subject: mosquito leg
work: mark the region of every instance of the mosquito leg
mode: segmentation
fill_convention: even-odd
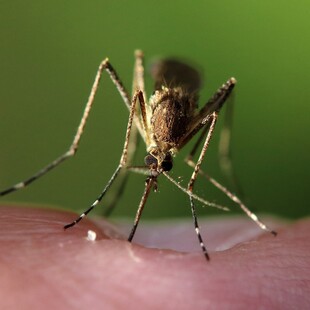
[[[192,193],[195,181],[200,170],[200,167],[204,158],[214,131],[219,111],[231,93],[233,89],[236,82],[235,78],[230,78],[226,83],[222,85],[204,107],[200,110],[196,119],[195,118],[192,125],[192,129],[188,134],[181,143],[180,147],[184,146],[203,126],[204,128],[199,138],[187,159],[187,161],[190,161],[196,152],[205,135],[207,135],[204,144],[197,162],[195,166],[192,175],[188,184],[188,191]],[[209,259],[207,251],[200,233],[198,222],[195,209],[194,201],[192,195],[189,195],[190,199],[191,209],[195,227],[195,230],[202,250],[207,260]]]
[[[221,169],[223,173],[230,182],[234,189],[236,189],[239,195],[242,195],[242,191],[237,178],[232,164],[231,157],[231,135],[232,121],[233,107],[233,103],[234,102],[230,101],[226,108],[225,114],[224,125],[220,132],[219,153],[219,161]],[[208,132],[210,123],[206,123],[206,124],[203,128],[201,133],[193,148],[189,154],[185,159],[185,162],[191,162],[193,158],[200,146],[203,141],[206,134]],[[221,88],[225,91],[231,91],[229,87]],[[225,85],[230,85],[230,79]],[[217,93],[221,93],[221,91],[217,91]],[[218,104],[220,107],[223,104]],[[215,95],[213,98],[217,96]]]
[[[72,222],[64,226],[64,229],[67,229],[75,225],[80,222],[83,218],[97,206],[103,197],[119,174],[120,171],[122,167],[123,166],[119,165],[114,172],[112,176],[109,181],[100,195],[92,204],[88,209],[81,214],[80,213],[79,217]]]
[[[144,80],[143,54],[141,50],[135,50],[135,61],[133,78],[133,82],[132,93],[133,93],[138,89],[143,92],[144,99],[146,99]],[[116,205],[118,200],[122,195],[126,187],[129,178],[129,174],[127,172],[119,174],[118,180],[121,178],[118,188],[114,193],[112,197],[109,202],[108,206],[104,212],[104,216],[106,217],[110,216],[114,209]],[[128,162],[133,162],[137,147],[140,139],[138,133],[135,123],[132,127],[131,137],[128,148]],[[136,105],[136,111],[138,108]]]
[[[135,64],[134,68],[133,85],[133,94],[137,88],[138,89],[142,91],[145,99],[146,97],[145,89],[144,76],[144,71],[143,60],[144,56],[142,51],[140,50],[136,50],[135,53]]]
[[[128,183],[129,175],[126,171],[122,171],[119,176],[118,179],[121,179],[117,189],[113,192],[112,197],[110,195],[106,203],[107,205],[103,213],[103,216],[106,218],[110,217],[115,209],[116,206],[120,198],[123,194],[125,190],[127,183]]]
[[[211,138],[213,134],[217,119],[218,115],[217,112],[213,112],[210,118],[211,123],[202,149],[200,155],[196,164],[188,185],[188,189],[191,193],[193,190],[194,184],[197,178],[198,172],[199,174],[201,164],[204,158],[210,142]],[[194,204],[193,198],[190,194],[189,199],[190,197],[190,202],[193,220],[194,220],[195,229],[199,242],[201,248],[204,254],[206,259],[209,260],[209,257],[200,232]]]
[[[20,189],[25,187],[34,181],[38,179],[67,159],[75,154],[79,144],[80,139],[83,133],[84,128],[90,111],[92,107],[101,77],[102,73],[105,68],[107,60],[105,60],[100,64],[87,102],[79,125],[74,137],[74,139],[67,152],[62,155],[40,170],[35,174],[29,178],[7,189],[0,192],[0,196],[3,196],[12,192]]]
[[[180,149],[190,140],[191,140],[196,133],[202,128],[209,127],[210,125],[211,116],[213,112],[219,112],[227,99],[228,99],[232,92],[237,81],[233,78],[231,78],[219,88],[211,98],[199,112],[190,125],[190,129],[187,135],[183,138],[178,147]],[[199,144],[202,141],[198,141],[192,152],[195,153]]]
[[[107,203],[108,207],[107,205],[103,214],[105,217],[109,217],[111,215],[115,208],[119,199],[122,195],[126,187],[129,177],[128,168],[126,165],[126,170],[122,170],[118,178],[119,179],[121,179],[118,185],[118,188],[111,194],[113,195],[109,197],[109,201]],[[135,151],[139,144],[140,138],[138,131],[136,126],[133,126],[136,124],[133,124],[131,131],[131,136],[128,147],[128,153],[127,162],[130,163],[134,161],[135,156],[136,152]]]
[[[23,181],[16,184],[15,185],[0,192],[0,197],[23,188],[35,181],[59,165],[67,159],[75,155],[88,118],[89,114],[94,102],[95,97],[99,84],[104,69],[108,74],[118,90],[126,105],[126,106],[130,108],[130,101],[128,93],[123,85],[120,80],[116,72],[110,63],[108,59],[104,59],[100,64],[87,102],[81,119],[73,140],[68,150],[63,154],[29,178]],[[139,118],[135,117],[135,122],[140,132],[143,133]]]
[[[118,179],[120,179],[117,190],[115,190],[112,194],[112,196],[109,196],[109,200],[107,203],[107,208],[105,208],[105,210],[103,214],[105,217],[109,217],[112,213],[115,208],[118,201],[123,194],[124,191],[129,178],[129,174],[127,170],[130,168],[126,165],[126,170],[122,170],[122,172],[119,176]],[[140,136],[137,128],[134,122],[131,129],[131,132],[128,147],[127,163],[132,163],[134,160],[136,154],[136,150],[139,144],[140,140]]]
[[[213,134],[218,116],[218,113],[214,111],[210,117],[211,122],[210,125],[207,135],[207,136],[202,149],[200,155],[196,164],[190,180],[188,185],[188,189],[192,191],[194,184],[197,178],[198,173],[200,169],[200,167],[205,156],[207,150],[209,146],[211,138]]]
[[[145,183],[145,189],[140,202],[136,215],[132,229],[128,238],[128,241],[131,242],[133,238],[135,233],[145,205],[151,189],[155,181],[157,180],[152,177],[148,177]]]
[[[142,100],[143,102],[143,94],[140,90],[136,91],[133,97],[130,110],[126,132],[125,140],[123,149],[119,165],[118,166],[107,184],[101,193],[98,197],[87,210],[82,213],[77,219],[63,227],[66,229],[73,226],[83,219],[86,215],[98,205],[119,174],[120,170],[124,167],[126,166],[128,157],[128,150],[130,135],[135,113],[136,111],[136,102],[138,97],[141,103]]]
[[[224,122],[220,132],[220,137],[218,150],[219,158],[219,165],[222,172],[226,178],[233,189],[237,192],[240,197],[244,196],[242,188],[239,182],[233,166],[231,150],[231,138],[233,122],[234,97],[232,96],[230,102],[226,105],[226,109],[224,115]]]
[[[193,198],[194,197],[190,196],[190,201],[192,216],[193,217],[195,230],[197,235],[200,246],[206,259],[206,260],[210,260],[210,258],[208,254],[207,250],[204,244],[204,242],[201,235],[199,226],[197,217],[194,203]]]
[[[185,159],[185,162],[192,160],[197,151],[197,150],[201,144],[204,140],[204,138],[207,133],[209,129],[209,124],[206,124],[206,125],[203,129],[200,135],[193,148],[189,154]]]
[[[274,231],[262,222],[254,213],[250,211],[240,199],[240,198],[226,188],[217,181],[202,170],[200,168],[199,173],[199,174],[203,175],[209,182],[221,191],[229,198],[238,205],[261,229],[274,235],[275,237],[278,233]],[[187,163],[189,166],[194,168],[196,165],[192,160],[188,160]]]
[[[126,134],[125,142],[120,162],[120,169],[126,165],[128,161],[131,161],[135,153],[139,138],[137,128],[144,140],[147,133],[147,131],[144,90],[143,69],[142,63],[143,59],[143,53],[136,52],[136,61],[135,68],[134,76],[134,80],[139,82],[137,85],[142,87],[142,90],[139,89],[135,90],[132,101],[130,105],[130,112]],[[118,90],[126,104],[128,106],[129,97],[116,72],[108,61],[106,63],[106,69],[112,80],[116,86]],[[111,214],[115,206],[119,196],[123,193],[128,179],[128,174],[125,174],[121,181],[119,189],[116,193],[114,200],[112,200],[112,203],[105,213],[107,215]],[[94,205],[97,205],[102,199],[111,184],[107,188],[106,187],[97,199],[89,209],[93,209]],[[138,111],[136,103],[137,97],[139,100],[143,124],[142,127],[138,116],[137,118]],[[143,73],[137,75],[136,70]],[[130,136],[134,136],[132,140],[129,140]],[[114,181],[113,174],[112,179],[113,177],[112,183]],[[136,74],[138,77],[136,79]]]
[[[197,177],[197,173],[204,175],[212,184],[220,190],[233,201],[240,206],[241,209],[262,229],[275,235],[276,235],[276,232],[272,230],[259,220],[257,216],[249,210],[239,198],[225,187],[218,182],[214,179],[202,171],[200,167],[201,163],[201,156],[205,154],[204,147],[201,153],[199,159],[197,163],[194,163],[193,158],[196,152],[206,133],[209,131],[208,135],[210,134],[210,130],[213,125],[207,122],[205,127],[202,132],[201,135],[187,158],[186,157],[185,161],[188,165],[194,168],[194,171],[191,181],[193,185],[193,183]],[[229,165],[230,175],[233,175],[233,171],[229,152],[230,150],[230,128],[232,124],[232,107],[228,107],[229,109],[226,113],[226,117],[225,124],[224,128],[221,134],[220,149],[220,154],[221,160],[224,160]],[[231,92],[236,82],[233,78],[221,87],[206,105],[203,109],[208,110],[208,106],[218,107],[220,108],[231,93]],[[237,182],[235,182],[237,189],[240,189]],[[218,103],[216,98],[220,98],[220,101]],[[208,136],[204,146],[205,148]],[[195,170],[198,168],[197,172],[195,174]]]
[[[231,175],[232,166],[231,157],[231,130],[233,123],[233,113],[234,103],[232,99],[226,107],[226,112],[224,116],[224,122],[223,127],[221,131],[219,145],[219,155],[220,161],[219,159],[220,166],[225,175]]]
[[[215,111],[219,112],[223,105],[229,97],[231,94],[237,82],[235,78],[231,78],[219,88],[213,96],[207,103],[199,112],[199,114],[198,118],[203,118],[207,115],[211,114],[214,110]]]
[[[277,235],[277,232],[276,232],[271,229],[260,220],[254,213],[250,211],[238,197],[227,189],[227,188],[221,185],[221,184],[211,177],[205,174],[205,175],[210,182],[216,187],[220,190],[229,198],[233,201],[240,206],[241,209],[253,220],[261,229],[266,231],[269,232],[275,236]]]
[[[210,107],[215,110],[219,112],[219,111],[225,102],[229,97],[236,82],[233,78],[225,83],[214,95],[207,103],[203,109],[199,112],[200,116],[200,120],[204,119],[206,111],[210,111]],[[229,152],[230,138],[230,128],[232,124],[232,108],[229,104],[229,109],[225,115],[226,116],[225,121],[225,134],[221,135],[221,141],[222,145],[219,152],[221,157],[225,156],[227,158],[229,157],[228,152]],[[205,121],[201,121],[198,126],[198,131],[202,126],[204,126],[202,131],[192,150],[186,159],[186,161],[192,159],[196,153],[201,144],[204,140],[204,138],[210,127],[210,123]],[[194,129],[195,134],[197,129]]]

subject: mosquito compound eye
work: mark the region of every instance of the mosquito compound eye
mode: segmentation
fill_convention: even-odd
[[[161,166],[164,172],[165,171],[170,171],[172,169],[173,165],[172,160],[168,161],[163,161],[161,165]]]
[[[147,166],[149,166],[153,165],[157,166],[158,162],[156,158],[153,155],[149,154],[146,157],[145,155],[144,161]]]
[[[161,166],[164,171],[170,171],[172,169],[173,165],[173,161],[172,157],[170,153],[168,153],[165,158],[161,164]]]

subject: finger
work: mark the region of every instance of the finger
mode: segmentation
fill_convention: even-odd
[[[211,262],[207,264],[200,252],[194,253],[186,253],[172,250],[150,249],[108,236],[119,233],[108,225],[98,225],[86,220],[70,231],[63,232],[62,226],[70,220],[70,213],[57,211],[10,207],[1,209],[1,225],[0,280],[1,308],[29,309],[79,309],[87,307],[93,309],[126,308],[139,308],[156,309],[164,305],[166,309],[178,309],[194,307],[198,309],[214,308],[249,309],[259,305],[263,308],[289,308],[298,305],[301,309],[308,302],[309,290],[309,221],[303,221],[279,230],[279,236],[275,238],[265,234],[226,250],[212,253]],[[89,229],[96,231],[98,238],[94,241],[87,240],[87,233]]]

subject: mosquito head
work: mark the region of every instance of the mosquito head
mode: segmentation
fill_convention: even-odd
[[[169,171],[172,169],[173,165],[173,160],[172,156],[170,152],[167,153],[163,155],[165,156],[157,156],[154,154],[149,153],[146,155],[144,160],[146,165],[148,166],[151,171],[155,172],[160,173],[163,171]]]

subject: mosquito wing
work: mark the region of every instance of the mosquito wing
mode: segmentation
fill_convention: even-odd
[[[201,84],[201,76],[199,72],[191,66],[180,61],[176,59],[167,59],[159,60],[154,63],[151,68],[151,74],[155,82],[155,90],[158,90],[165,86],[169,88],[177,87],[181,87],[185,90],[190,93],[197,93],[200,88]]]

